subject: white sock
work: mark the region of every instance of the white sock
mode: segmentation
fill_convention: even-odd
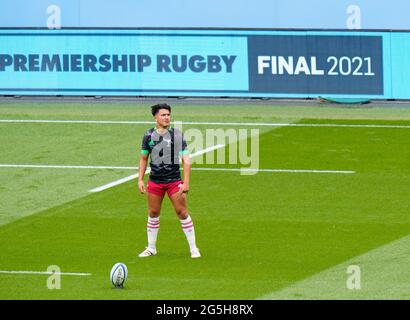
[[[191,251],[196,248],[195,234],[193,222],[190,216],[183,220],[180,220],[182,229],[184,232],[188,241],[189,246]]]
[[[154,218],[148,217],[147,230],[148,244],[148,248],[154,250],[152,251],[156,251],[156,245],[157,237],[159,230],[160,225],[159,218],[160,217]]]

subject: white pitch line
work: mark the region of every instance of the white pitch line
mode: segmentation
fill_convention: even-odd
[[[257,172],[298,173],[319,173],[352,174],[357,172],[348,170],[324,170],[294,169],[264,169],[242,168],[221,168],[199,167],[192,167],[191,170],[200,171],[248,171],[252,172],[257,171]],[[129,170],[137,170],[139,167],[123,166],[75,166],[53,165],[27,165],[5,164],[0,164],[0,168],[27,168],[62,169],[75,169],[79,168],[84,169],[106,169]],[[135,174],[128,177],[131,180],[137,178],[139,174]],[[149,167],[145,173],[149,173]],[[205,150],[201,150],[202,153]],[[123,180],[121,179],[116,181]]]
[[[93,274],[89,273],[82,273],[62,272],[54,272],[56,273],[45,271],[18,271],[4,270],[0,270],[0,274],[25,274],[44,275],[51,275],[55,274],[58,275],[77,276],[90,276]]]
[[[62,165],[28,165],[4,164],[0,164],[0,167],[9,168],[46,168],[67,169],[109,169],[130,170],[134,170],[139,168],[137,167],[114,166],[74,166],[66,165],[68,166]]]
[[[265,172],[286,173],[322,173],[343,174],[352,174],[356,173],[355,171],[341,170],[304,170],[282,169],[263,169],[243,168],[193,168],[190,170],[203,171],[239,171],[244,172],[242,171],[253,172]]]
[[[138,178],[139,177],[139,173],[137,173],[109,183],[99,187],[90,190],[88,191],[94,193],[102,191],[121,184]],[[190,154],[190,158],[215,150],[221,148],[225,146],[225,144],[217,144],[219,145],[212,146],[202,150],[200,150],[192,154]],[[149,167],[145,172],[146,175],[150,172],[150,168]]]
[[[211,151],[225,147],[225,144],[217,144],[217,145],[206,148],[202,150],[200,150],[189,155],[190,158],[207,153]]]
[[[313,124],[305,123],[307,124],[295,123],[276,123],[244,122],[196,122],[189,121],[185,122],[182,122],[182,124],[189,125],[209,125],[232,126],[257,126],[280,127],[333,127],[356,128],[389,128],[410,129],[410,125],[394,125],[360,124]],[[142,124],[155,124],[155,122],[149,121],[120,121],[78,120],[35,120],[13,119],[0,119],[0,123],[55,123],[78,124],[125,124],[129,125]]]
[[[126,121],[106,120],[108,121],[100,120],[39,120],[19,119],[0,119],[0,123],[57,123],[78,124],[153,124],[156,122],[148,121]]]
[[[109,183],[99,187],[94,188],[88,191],[94,193],[102,191],[110,188],[138,178],[139,177],[139,173],[137,173],[123,178]],[[148,174],[150,171],[150,169],[148,168],[145,173]]]

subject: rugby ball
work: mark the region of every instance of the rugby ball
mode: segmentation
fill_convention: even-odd
[[[127,278],[128,272],[126,265],[123,263],[119,262],[114,265],[111,270],[110,275],[110,279],[112,284],[117,288],[123,288],[125,282]]]

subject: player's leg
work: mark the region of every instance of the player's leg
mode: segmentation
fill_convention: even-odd
[[[164,196],[165,195],[159,195],[148,193],[148,207],[149,213],[147,225],[148,247],[152,252],[156,253],[156,246],[157,238],[160,226],[160,216],[161,206]]]
[[[200,257],[200,254],[196,244],[194,225],[192,220],[187,209],[187,199],[186,194],[179,194],[178,192],[174,192],[169,195],[169,197],[177,215],[180,220],[181,226],[186,236],[190,249],[192,258],[196,258]]]
[[[157,192],[153,193],[152,190],[148,189],[148,208],[149,214],[147,224],[147,231],[148,245],[146,249],[138,256],[141,257],[145,257],[157,254],[156,246],[157,238],[160,226],[160,215],[161,207],[164,196],[164,192]]]

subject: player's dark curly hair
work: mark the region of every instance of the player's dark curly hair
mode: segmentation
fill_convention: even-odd
[[[167,111],[171,112],[171,106],[168,105],[168,104],[162,103],[164,104],[158,104],[151,106],[152,115],[154,116],[160,111],[158,110],[164,109],[169,110]]]

